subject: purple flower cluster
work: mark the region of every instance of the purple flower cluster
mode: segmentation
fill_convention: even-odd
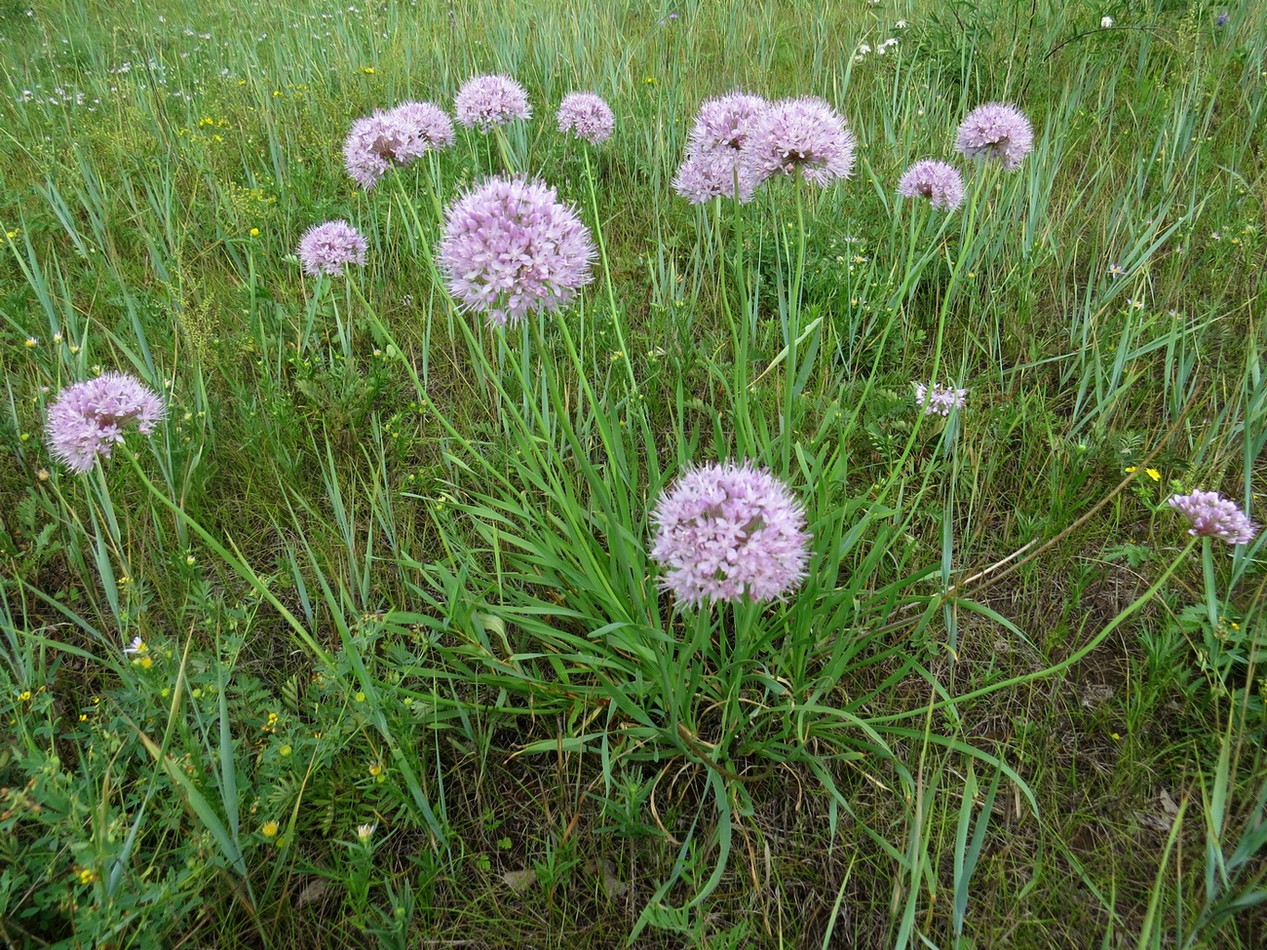
[[[770,105],[764,98],[737,90],[722,96],[707,100],[701,104],[693,127],[688,136],[688,154],[727,149],[737,156],[747,138],[752,122]]]
[[[312,226],[302,236],[296,250],[305,272],[314,277],[323,273],[341,277],[345,265],[353,263],[363,265],[366,259],[367,243],[364,237],[353,227],[344,220],[335,220]]]
[[[528,120],[532,113],[526,92],[521,85],[508,76],[495,74],[472,77],[460,87],[454,101],[455,113],[461,125],[470,128],[477,127],[484,132],[517,119]]]
[[[1258,534],[1258,528],[1232,500],[1224,498],[1218,492],[1195,490],[1189,495],[1174,495],[1168,499],[1168,504],[1183,515],[1190,524],[1189,535],[1216,538],[1232,545],[1248,543]]]
[[[149,435],[165,415],[165,406],[160,396],[131,375],[115,372],[107,372],[96,378],[65,387],[48,409],[46,435],[51,453],[76,473],[85,473],[91,469],[97,457],[110,457],[113,445],[123,442],[123,429],[134,421],[142,434]]]
[[[937,415],[948,416],[953,409],[963,409],[966,404],[967,389],[941,386],[935,383],[931,388],[917,381],[914,385],[914,400],[917,407],[923,408],[925,415]]]
[[[800,174],[805,180],[824,188],[839,179],[848,178],[853,169],[856,140],[840,115],[823,99],[807,97],[781,100],[772,104],[754,120],[741,150],[741,162],[759,182],[778,174],[793,175]]]
[[[673,181],[673,186],[677,193],[694,204],[702,204],[716,197],[738,197],[742,203],[751,200],[758,182],[740,163],[740,153],[754,121],[769,104],[762,98],[735,91],[726,95],[705,101],[701,106],[694,125],[688,137],[688,152]]]
[[[928,198],[932,207],[953,210],[962,203],[964,196],[964,183],[958,171],[948,163],[925,159],[913,163],[901,177],[898,188],[899,194],[908,198]]]
[[[678,170],[671,184],[678,194],[693,204],[703,204],[718,196],[732,198],[737,195],[742,204],[751,200],[755,192],[756,182],[739,164],[734,153],[724,148],[690,153]]]
[[[408,140],[394,159],[402,164],[409,164],[430,150],[437,150],[451,145],[454,139],[453,124],[447,113],[432,102],[409,101],[396,106],[389,114],[408,134]]]
[[[666,569],[660,584],[687,605],[740,600],[746,594],[756,602],[781,597],[805,578],[810,542],[803,511],[784,484],[764,470],[747,463],[712,463],[686,471],[658,502],[651,516],[655,529],[650,555]]]
[[[557,201],[555,189],[533,180],[492,178],[457,198],[446,211],[444,232],[436,258],[446,276],[450,293],[466,308],[484,312],[491,325],[504,326],[529,313],[552,311],[569,303],[581,286],[592,280],[591,264],[596,252],[589,231],[571,209]]]
[[[957,131],[957,149],[968,159],[999,160],[1008,171],[1018,169],[1025,155],[1033,149],[1034,135],[1030,122],[1021,110],[1012,104],[993,102],[976,107],[966,116]]]
[[[593,93],[570,93],[563,100],[557,112],[558,131],[565,132],[572,131],[578,138],[595,145],[601,144],[610,137],[614,129],[614,115],[608,104],[600,97]]]
[[[390,110],[379,110],[354,122],[344,144],[344,160],[348,174],[366,190],[371,190],[392,165],[407,166],[430,149],[440,149],[452,143],[454,135],[451,119],[438,107],[429,102],[406,102]]]

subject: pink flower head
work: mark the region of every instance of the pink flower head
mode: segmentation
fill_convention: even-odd
[[[578,138],[595,145],[601,144],[610,137],[614,129],[614,114],[606,102],[600,97],[591,93],[578,92],[567,95],[561,103],[557,113],[558,128],[560,132],[572,131]]]
[[[373,188],[394,162],[400,163],[399,155],[407,148],[410,137],[403,125],[389,112],[379,110],[370,115],[355,120],[344,143],[344,158],[346,171],[361,187],[368,191]]]
[[[341,277],[344,265],[352,263],[363,265],[366,259],[367,245],[365,238],[353,227],[343,220],[334,220],[310,227],[301,237],[297,251],[305,272],[314,277],[322,273]]]
[[[824,100],[816,98],[801,98],[776,101],[754,118],[741,151],[741,160],[757,183],[776,174],[795,175],[798,171],[806,180],[824,188],[838,179],[847,178],[852,172],[856,142],[842,117]]]
[[[966,404],[967,389],[948,387],[935,384],[930,388],[924,384],[916,382],[914,387],[915,406],[923,408],[925,415],[937,415],[948,416],[953,409],[963,409]]]
[[[1232,500],[1224,498],[1217,492],[1196,490],[1189,495],[1174,495],[1168,499],[1168,504],[1182,514],[1190,523],[1189,535],[1216,538],[1232,545],[1248,543],[1257,535],[1258,529]]]
[[[430,149],[443,148],[453,142],[453,128],[450,119],[440,108],[429,102],[406,102],[390,110],[379,110],[354,122],[344,144],[345,166],[350,176],[366,190],[370,190],[393,165],[406,167]]]
[[[451,119],[440,107],[430,102],[407,101],[393,108],[389,114],[394,122],[408,135],[407,141],[393,154],[393,160],[402,165],[409,164],[430,150],[437,150],[451,145],[454,139],[454,131]]]
[[[504,326],[531,312],[549,312],[567,305],[581,287],[593,279],[591,264],[596,252],[589,232],[573,210],[557,201],[555,189],[536,181],[493,177],[457,198],[446,211],[444,232],[437,257],[450,291],[463,307],[484,312],[491,325]]]
[[[964,195],[964,184],[959,172],[952,166],[944,162],[926,159],[913,163],[901,177],[898,188],[899,194],[908,198],[922,197],[929,199],[932,207],[953,210],[962,203]]]
[[[517,119],[528,120],[532,115],[526,92],[519,83],[505,75],[485,75],[473,77],[462,84],[455,98],[455,114],[462,125],[469,128],[477,127],[484,132]]]
[[[160,396],[131,375],[115,372],[107,372],[96,378],[76,383],[64,388],[48,409],[46,436],[51,453],[73,471],[82,474],[91,469],[97,457],[110,458],[113,445],[123,442],[123,429],[134,421],[142,434],[149,435],[165,415],[165,406]]]
[[[781,597],[805,578],[810,542],[803,511],[785,485],[762,468],[729,462],[711,463],[685,471],[657,503],[651,517],[655,530],[650,555],[666,570],[660,584],[687,605],[738,600],[746,594],[756,602]]]
[[[1008,171],[1018,169],[1025,155],[1032,150],[1034,137],[1032,126],[1022,111],[1012,104],[994,102],[982,105],[971,111],[959,126],[957,134],[957,149],[968,158],[999,160]]]
[[[671,184],[678,194],[693,204],[702,204],[718,196],[733,197],[737,194],[741,204],[751,200],[755,191],[756,183],[747,168],[738,162],[737,152],[723,148],[689,153]]]
[[[688,153],[693,153],[723,149],[737,153],[742,148],[754,120],[770,105],[765,99],[736,90],[725,95],[707,100],[701,105],[688,139]]]

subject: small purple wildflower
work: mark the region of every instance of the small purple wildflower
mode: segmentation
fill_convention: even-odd
[[[704,101],[699,108],[694,125],[688,136],[688,156],[693,153],[723,149],[738,153],[745,142],[754,120],[770,105],[765,99],[736,90],[725,95]]]
[[[741,160],[757,183],[776,174],[795,175],[798,171],[805,180],[825,188],[838,179],[847,178],[852,172],[856,141],[844,120],[824,99],[808,98],[784,99],[772,104],[754,119],[741,151]]]
[[[1230,17],[1227,12],[1221,12],[1216,18],[1215,22],[1218,27],[1224,27],[1229,21]]]
[[[660,587],[672,592],[680,602],[694,606],[707,602],[740,600],[746,594],[756,602],[781,597],[805,578],[810,546],[803,510],[785,485],[763,469],[728,461],[722,464],[712,463],[687,470],[659,500],[650,516],[655,528],[650,555],[666,569]]]
[[[693,204],[701,204],[720,196],[733,198],[737,193],[740,203],[746,203],[752,199],[756,185],[748,169],[739,162],[736,153],[726,147],[689,153],[671,184],[678,194]]]
[[[1030,122],[1021,110],[1012,104],[993,102],[981,105],[971,111],[959,126],[957,133],[957,149],[966,157],[974,159],[993,159],[1001,161],[1006,170],[1018,169],[1025,155],[1032,150],[1034,135]]]
[[[134,421],[142,435],[149,435],[165,415],[165,406],[160,396],[132,375],[115,372],[107,372],[96,378],[76,383],[64,388],[48,409],[46,436],[52,454],[78,475],[90,471],[98,456],[109,458],[114,444],[123,442],[123,428]]]
[[[580,288],[593,279],[591,264],[596,252],[589,231],[570,208],[558,202],[555,190],[541,182],[493,177],[459,197],[446,209],[444,232],[436,255],[452,294],[464,308],[485,312],[490,325],[504,326],[531,312],[551,312],[568,304]]]
[[[610,137],[614,128],[614,115],[609,105],[597,94],[579,92],[567,95],[561,103],[557,113],[558,128],[560,132],[572,131],[577,137],[594,145],[599,145]]]
[[[929,199],[932,207],[953,210],[962,203],[964,195],[964,184],[959,172],[946,162],[925,159],[913,163],[900,179],[898,190],[903,197],[912,198],[921,197]]]
[[[345,265],[353,263],[363,265],[366,259],[367,243],[364,237],[353,227],[344,220],[334,220],[310,227],[301,237],[297,251],[305,272],[314,277],[323,273],[341,277]]]
[[[1114,263],[1109,266],[1108,271],[1109,275],[1115,279],[1124,276],[1126,272],[1125,269],[1118,264]]]
[[[1236,503],[1223,497],[1218,492],[1195,490],[1189,495],[1174,495],[1168,499],[1168,504],[1183,515],[1190,523],[1189,535],[1216,538],[1232,545],[1248,543],[1257,535],[1259,529],[1241,510]]]
[[[917,407],[922,407],[926,415],[937,415],[948,416],[953,409],[963,409],[966,404],[967,389],[947,387],[935,383],[931,388],[917,381],[914,385],[914,400]]]
[[[455,98],[455,114],[462,125],[469,128],[477,127],[484,132],[489,132],[495,126],[502,125],[517,119],[528,120],[532,114],[526,92],[522,86],[509,76],[495,74],[472,77],[461,86]]]

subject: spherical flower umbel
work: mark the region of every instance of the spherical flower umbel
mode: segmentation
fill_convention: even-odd
[[[794,175],[798,173],[806,180],[823,188],[851,174],[854,162],[855,138],[846,127],[845,120],[824,100],[816,98],[783,99],[771,105],[754,118],[741,150],[741,160],[757,183],[776,174]]]
[[[323,273],[341,277],[345,265],[353,263],[363,265],[366,259],[367,245],[365,238],[353,227],[344,220],[334,220],[310,227],[301,237],[297,251],[305,272],[314,277]]]
[[[532,115],[526,92],[521,85],[508,76],[495,74],[472,77],[461,86],[455,98],[454,107],[459,122],[467,128],[477,127],[484,132],[517,119],[528,120]]]
[[[589,231],[571,209],[557,201],[555,189],[536,181],[493,177],[457,198],[446,211],[444,231],[436,258],[447,279],[448,289],[463,307],[485,313],[491,325],[504,326],[529,313],[553,311],[568,304],[581,287],[593,279],[591,264],[596,252]]]
[[[651,515],[655,530],[650,554],[666,570],[659,584],[687,605],[738,600],[746,595],[756,602],[782,597],[805,577],[811,537],[805,530],[805,513],[784,484],[761,468],[729,462],[708,464],[686,471],[660,499]]]
[[[1013,104],[994,102],[979,106],[970,112],[960,125],[957,132],[957,149],[968,158],[999,160],[1008,171],[1018,169],[1025,155],[1033,149],[1033,130],[1028,118]]]
[[[344,144],[345,167],[351,177],[367,191],[373,188],[381,177],[393,166],[407,166],[430,149],[439,149],[451,144],[454,136],[451,120],[438,106],[428,102],[406,102],[390,110],[379,110],[354,122]]]
[[[1259,529],[1241,510],[1236,503],[1212,491],[1195,490],[1190,495],[1174,495],[1168,499],[1168,504],[1183,515],[1191,525],[1188,533],[1194,536],[1216,538],[1232,545],[1248,543],[1257,535]]]
[[[579,92],[567,95],[561,103],[557,113],[558,128],[560,132],[572,131],[578,138],[595,145],[601,144],[610,137],[614,129],[614,114],[606,102],[600,97],[591,93]]]
[[[914,382],[914,400],[917,407],[923,408],[925,415],[937,415],[948,416],[953,409],[963,409],[966,404],[967,389],[947,387],[935,383],[931,388],[922,383]]]
[[[125,427],[135,422],[142,435],[149,435],[165,415],[165,406],[160,396],[132,375],[115,372],[107,372],[96,378],[73,384],[65,388],[48,408],[46,436],[51,453],[73,471],[81,474],[90,470],[98,457],[109,458],[114,445],[123,441]]]
[[[898,188],[899,194],[908,198],[928,198],[932,207],[953,210],[962,203],[964,195],[964,183],[957,169],[945,162],[925,159],[913,163],[901,177]]]
[[[430,102],[407,101],[390,110],[389,114],[394,122],[407,134],[407,140],[393,155],[393,160],[403,165],[409,164],[430,150],[438,150],[451,145],[454,139],[454,131],[451,119],[440,107]]]
[[[717,150],[728,150],[736,153],[742,148],[754,121],[770,104],[763,98],[736,90],[725,95],[707,100],[701,104],[693,127],[688,136],[688,153]]]
[[[692,204],[701,204],[720,196],[731,198],[737,195],[741,203],[747,203],[754,195],[756,183],[747,168],[739,162],[736,153],[728,149],[712,149],[690,153],[680,167],[672,183],[674,190]]]

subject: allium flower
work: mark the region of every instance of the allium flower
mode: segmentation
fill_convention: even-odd
[[[707,100],[701,104],[693,127],[688,136],[688,154],[723,149],[737,153],[742,147],[755,118],[770,105],[765,99],[736,90],[723,96]]]
[[[930,388],[924,384],[916,382],[914,387],[915,406],[923,408],[925,415],[937,415],[948,416],[953,409],[963,409],[966,404],[967,389],[948,387],[935,384]]]
[[[322,273],[338,276],[342,275],[344,265],[352,263],[363,265],[366,259],[367,243],[363,236],[344,220],[334,220],[310,227],[302,236],[296,251],[306,273],[314,277]]]
[[[506,75],[484,75],[470,78],[460,88],[455,98],[455,112],[459,122],[469,128],[478,126],[481,131],[488,132],[495,126],[505,124],[516,119],[528,120],[532,114],[525,89],[515,81]]]
[[[1232,500],[1224,498],[1217,492],[1196,490],[1189,495],[1174,495],[1168,499],[1168,504],[1182,514],[1190,523],[1189,535],[1216,538],[1232,545],[1248,543],[1257,535],[1258,529]]]
[[[393,161],[403,165],[409,164],[430,150],[437,150],[451,145],[454,139],[454,131],[451,119],[440,107],[430,102],[408,101],[393,108],[388,114],[396,125],[406,132],[408,139],[392,156]]]
[[[445,274],[450,292],[464,307],[484,312],[491,325],[504,326],[529,313],[555,310],[569,303],[580,287],[592,280],[591,264],[596,252],[589,231],[571,209],[557,201],[555,190],[541,182],[493,177],[456,199],[446,211],[444,233],[439,246],[438,261]]]
[[[410,164],[430,149],[439,149],[451,144],[454,136],[451,120],[438,106],[428,102],[406,102],[390,110],[379,110],[354,122],[344,144],[345,167],[351,177],[366,190],[371,190],[390,167]]]
[[[929,199],[932,207],[953,210],[961,204],[964,196],[964,184],[958,171],[948,163],[925,159],[913,163],[901,177],[898,188],[899,194],[908,198],[924,197]]]
[[[107,372],[96,378],[73,384],[65,388],[48,408],[46,436],[51,453],[73,471],[82,474],[91,469],[97,457],[110,457],[114,444],[123,442],[123,429],[134,421],[142,434],[149,435],[165,415],[165,406],[160,396],[131,375],[115,372]]]
[[[957,149],[968,158],[1000,160],[1008,171],[1018,169],[1023,158],[1033,147],[1033,128],[1024,113],[1012,104],[994,102],[982,105],[971,111],[959,126],[957,133]]]
[[[854,161],[855,139],[842,118],[825,101],[816,98],[782,99],[771,105],[754,119],[741,151],[741,160],[757,182],[779,173],[793,176],[799,170],[804,179],[825,188],[836,180],[850,176]]]
[[[560,132],[573,131],[576,137],[598,146],[610,137],[614,128],[614,114],[606,102],[600,97],[591,93],[571,93],[564,98],[557,112],[558,127]]]
[[[804,512],[784,484],[764,470],[746,463],[711,463],[686,471],[658,502],[651,516],[655,529],[650,555],[666,569],[660,585],[686,604],[741,599],[745,593],[755,602],[781,597],[805,578],[810,536],[805,530]]]
[[[373,188],[407,147],[410,139],[409,133],[391,113],[379,110],[371,115],[355,120],[344,143],[345,168],[350,176],[367,191]]]
[[[726,148],[690,152],[671,183],[678,194],[693,204],[702,204],[718,196],[734,197],[738,186],[738,198],[742,204],[751,200],[755,191],[756,183],[748,168],[739,162],[736,153]]]

